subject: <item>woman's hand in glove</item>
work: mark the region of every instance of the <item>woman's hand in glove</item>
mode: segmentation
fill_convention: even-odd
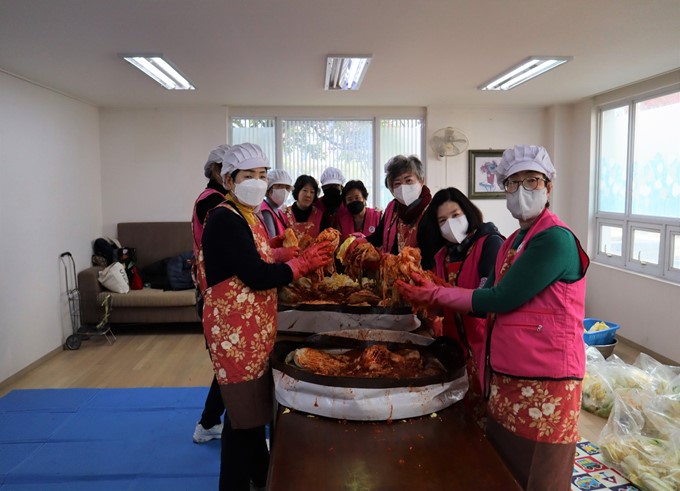
[[[281,235],[273,237],[270,239],[269,244],[272,249],[275,249],[283,247],[284,237],[283,233]]]
[[[284,263],[289,261],[294,258],[298,257],[300,252],[299,247],[281,247],[272,249],[273,258],[276,263]]]
[[[475,290],[456,287],[446,287],[436,286],[435,283],[415,273],[411,275],[415,285],[410,285],[400,280],[397,281],[397,285],[400,295],[413,305],[419,306],[442,307],[466,313],[472,310],[472,295]]]
[[[415,284],[413,285],[407,283],[401,280],[397,280],[396,282],[399,294],[405,300],[412,306],[421,307],[433,307],[435,294],[440,287],[437,287],[434,283],[420,275],[413,273],[412,278]]]
[[[300,256],[285,263],[293,270],[294,280],[324,266],[332,262],[334,258],[334,246],[329,242],[322,242],[313,245],[301,252]]]

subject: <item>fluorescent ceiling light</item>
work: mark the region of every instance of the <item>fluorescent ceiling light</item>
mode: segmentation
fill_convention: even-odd
[[[365,75],[372,58],[369,56],[327,56],[324,90],[358,90]]]
[[[164,87],[169,90],[195,90],[195,88],[187,78],[182,74],[168,61],[163,58],[162,55],[145,55],[125,54],[120,56]]]
[[[526,59],[494,78],[478,87],[479,90],[509,90],[539,75],[573,59],[573,57],[541,56],[533,56]]]

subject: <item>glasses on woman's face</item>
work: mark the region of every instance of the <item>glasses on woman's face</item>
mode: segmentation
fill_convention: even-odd
[[[545,183],[549,182],[547,179],[539,177],[528,177],[521,180],[514,180],[508,179],[503,183],[503,187],[506,193],[513,193],[518,190],[520,185],[527,191],[531,191],[537,189],[541,181],[545,182]]]

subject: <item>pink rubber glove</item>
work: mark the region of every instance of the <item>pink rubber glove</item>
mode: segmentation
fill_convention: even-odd
[[[446,308],[462,312],[468,312],[472,310],[472,294],[474,290],[455,287],[446,287],[436,286],[435,283],[417,274],[413,274],[412,278],[416,285],[410,285],[398,279],[397,285],[400,295],[412,305],[416,306]]]
[[[440,307],[453,310],[464,313],[472,311],[472,297],[474,290],[457,287],[437,287],[433,299],[434,304]]]
[[[299,247],[287,247],[289,248],[282,247],[272,249],[273,258],[276,263],[284,263],[289,261],[299,256]]]
[[[313,245],[301,252],[299,257],[286,262],[293,272],[293,280],[296,280],[302,276],[305,276],[309,273],[325,266],[334,260],[334,246],[329,242],[323,242]]]

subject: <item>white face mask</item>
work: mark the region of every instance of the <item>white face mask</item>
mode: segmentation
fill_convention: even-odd
[[[461,243],[466,238],[469,225],[466,217],[464,214],[457,217],[449,218],[440,228],[443,237],[448,241],[452,243]]]
[[[267,182],[261,179],[247,179],[235,185],[234,194],[241,203],[253,207],[258,207],[262,202],[266,194],[267,186]]]
[[[547,202],[547,188],[538,189],[529,191],[520,186],[515,193],[506,194],[506,204],[507,208],[515,219],[526,221],[536,217],[543,211]]]
[[[283,205],[287,200],[290,193],[285,189],[274,189],[272,191],[270,199],[279,207]]]
[[[414,184],[403,184],[396,188],[393,192],[394,197],[401,203],[406,206],[408,206],[418,199],[421,193],[422,186],[419,182]]]

